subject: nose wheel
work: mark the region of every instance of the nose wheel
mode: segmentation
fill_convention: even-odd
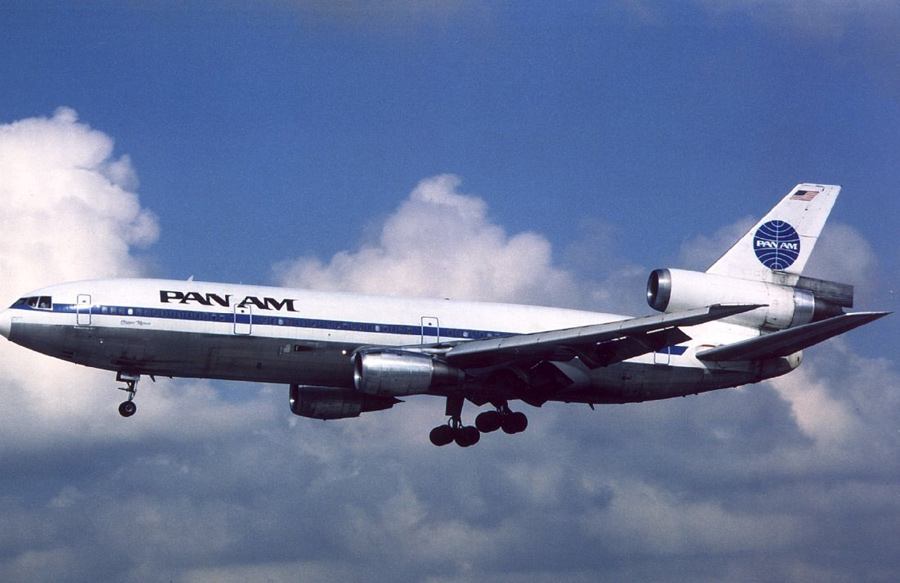
[[[134,415],[137,409],[134,399],[137,391],[137,384],[140,379],[140,375],[136,375],[120,372],[118,372],[116,379],[119,382],[124,382],[126,386],[117,388],[128,393],[127,400],[121,403],[118,408],[118,411],[121,416],[126,418]]]
[[[132,401],[125,401],[119,405],[118,410],[119,414],[123,417],[130,417],[135,413],[137,408],[135,403]]]

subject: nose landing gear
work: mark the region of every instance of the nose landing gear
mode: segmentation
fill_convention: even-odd
[[[128,399],[119,405],[118,409],[120,416],[127,418],[135,414],[137,408],[134,400],[137,390],[137,384],[140,379],[140,375],[118,372],[116,378],[117,382],[124,382],[126,386],[117,388],[128,393]]]

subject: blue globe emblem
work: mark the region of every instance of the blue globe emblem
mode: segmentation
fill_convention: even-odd
[[[785,270],[795,262],[800,252],[800,238],[796,230],[789,223],[779,220],[775,220],[764,223],[755,233],[753,243],[755,253],[760,262],[768,268],[777,271]]]

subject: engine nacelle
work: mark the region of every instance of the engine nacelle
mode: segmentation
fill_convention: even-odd
[[[410,351],[377,349],[357,352],[354,356],[354,385],[358,391],[369,395],[392,396],[419,394],[425,393],[434,388],[460,386],[465,378],[465,374],[459,369],[425,354]]]
[[[801,277],[791,285],[746,280],[724,276],[678,269],[660,269],[651,272],[647,286],[647,300],[651,307],[662,312],[674,312],[718,304],[764,304],[764,307],[728,318],[727,321],[745,326],[770,329],[782,329],[828,318],[842,313],[842,307],[852,307],[853,297],[852,286]]]
[[[388,409],[398,402],[396,399],[362,394],[350,388],[290,385],[290,408],[293,414],[305,417],[319,419],[336,419],[356,417],[365,412]]]

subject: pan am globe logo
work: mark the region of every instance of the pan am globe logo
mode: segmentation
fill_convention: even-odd
[[[765,223],[759,227],[754,236],[753,245],[755,253],[760,262],[768,268],[777,271],[785,270],[793,264],[799,256],[800,248],[800,237],[796,230],[789,223],[779,220],[773,220]]]

